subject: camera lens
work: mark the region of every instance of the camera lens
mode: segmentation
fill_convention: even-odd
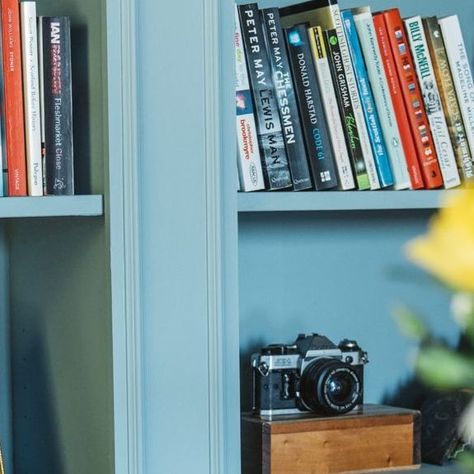
[[[311,411],[327,413],[346,413],[356,406],[361,397],[362,386],[358,375],[351,365],[342,362],[338,360],[327,358],[322,358],[316,360],[308,366],[302,374],[301,383],[301,400],[306,407]]]

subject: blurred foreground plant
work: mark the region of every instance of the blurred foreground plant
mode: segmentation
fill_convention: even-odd
[[[397,315],[399,324],[404,332],[422,343],[416,362],[416,370],[421,379],[430,386],[437,389],[464,390],[474,392],[474,188],[467,188],[455,193],[431,221],[426,235],[418,238],[408,244],[407,251],[408,257],[415,263],[431,273],[455,292],[452,301],[452,314],[464,337],[463,347],[457,350],[450,349],[434,341],[429,330],[418,317],[406,310],[398,310]],[[463,417],[460,429],[464,439],[473,446],[474,436],[474,397]],[[460,460],[467,473],[474,473],[474,456],[466,454]]]

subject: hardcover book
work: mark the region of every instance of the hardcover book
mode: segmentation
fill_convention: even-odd
[[[42,160],[41,153],[40,95],[39,86],[39,76],[37,30],[36,17],[36,3],[33,1],[20,1],[23,77],[24,108],[25,122],[26,152],[28,187],[28,194],[31,196],[43,196],[43,191]]]
[[[2,45],[4,93],[5,151],[5,160],[9,169],[8,176],[8,196],[27,196],[26,162],[25,149],[25,136],[23,94],[22,64],[21,55],[20,14],[18,0],[3,0],[0,4],[2,26]]]
[[[245,4],[238,7],[251,88],[256,109],[257,129],[262,157],[263,170],[267,189],[272,190],[280,190],[290,188],[292,183],[279,115],[277,101],[275,96],[270,65],[266,49],[260,13],[256,4]]]
[[[407,113],[402,95],[401,88],[393,56],[389,42],[384,18],[380,12],[373,15],[373,20],[378,43],[385,74],[390,95],[405,157],[411,185],[411,189],[415,190],[424,188],[424,184],[419,163],[410,128],[408,121]]]
[[[410,182],[408,173],[398,125],[396,121],[395,114],[388,87],[387,79],[384,72],[382,60],[378,44],[372,15],[369,7],[352,10],[357,31],[359,36],[361,48],[364,56],[368,74],[372,89],[374,98],[379,114],[380,121],[394,179],[394,187],[398,190],[409,188]]]
[[[286,29],[286,37],[288,45],[288,49],[296,90],[302,122],[302,126],[316,190],[326,190],[336,188],[338,184],[333,153],[319,89],[317,85],[316,74],[305,24]]]
[[[300,22],[306,23],[310,26],[320,26],[323,30],[335,29],[337,34],[338,42],[350,99],[352,103],[353,111],[358,134],[365,164],[366,171],[369,183],[371,189],[379,189],[380,187],[373,154],[364,115],[362,110],[360,98],[348,47],[342,23],[341,14],[337,0],[312,0],[299,4],[290,6],[280,10],[283,25],[290,25]],[[369,189],[364,183],[359,183],[359,189]]]
[[[438,88],[423,28],[422,20],[420,16],[416,16],[405,20],[406,31],[409,40],[427,115],[430,125],[445,188],[449,189],[457,186],[461,183],[460,178],[444,112],[442,106]]]
[[[265,37],[269,54],[274,86],[279,109],[283,132],[293,184],[293,190],[298,191],[312,189],[311,173],[306,153],[293,83],[284,34],[280,24],[279,12],[277,8],[262,9],[262,14]]]
[[[241,186],[241,190],[247,192],[261,190],[265,188],[255,120],[253,104],[250,88],[247,68],[237,7],[235,7],[235,31],[234,38],[236,70],[236,125],[238,148],[238,167]]]
[[[375,104],[369,79],[353,17],[352,11],[347,10],[342,12],[345,31],[354,68],[357,84],[358,84],[362,107],[365,117],[371,142],[380,183],[383,188],[392,186],[394,181],[380,121]]]
[[[73,136],[71,51],[70,46],[70,22],[69,17],[42,17],[44,70],[44,112],[45,120],[44,125],[46,181],[47,195],[74,195],[74,169]]]
[[[455,155],[459,172],[464,180],[470,180],[474,179],[474,166],[471,151],[467,139],[465,129],[453,80],[440,28],[436,17],[423,19],[423,24],[424,28],[436,79],[440,94]]]
[[[383,13],[386,25],[388,38],[391,47],[400,81],[402,94],[404,99],[408,117],[424,180],[425,186],[430,189],[439,188],[444,184],[428,120],[426,114],[420,89],[403,22],[398,9],[391,9]]]
[[[325,43],[327,47],[329,62],[336,94],[339,109],[343,124],[347,147],[350,155],[359,190],[366,190],[371,188],[360,140],[359,133],[355,117],[353,105],[350,98],[345,70],[342,61],[340,47],[337,33],[335,29],[325,31]]]
[[[323,32],[320,27],[309,27],[308,33],[316,69],[318,83],[320,88],[325,112],[329,127],[329,131],[339,177],[339,188],[342,190],[350,190],[356,187],[351,166],[351,162],[348,151],[345,138],[344,130],[339,112],[338,101],[336,95],[332,78],[330,66],[328,61]]]
[[[468,55],[457,15],[453,15],[438,20],[443,37],[448,60],[456,90],[463,119],[467,138],[471,152],[471,156],[474,152],[474,83]]]

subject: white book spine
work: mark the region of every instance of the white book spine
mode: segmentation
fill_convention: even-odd
[[[410,188],[410,181],[405,157],[400,134],[391,97],[389,91],[388,85],[384,70],[375,30],[371,13],[369,8],[353,9],[354,18],[361,45],[361,47],[365,60],[375,102],[378,112],[390,162],[395,182],[394,187],[398,190]]]
[[[467,139],[472,153],[474,149],[474,84],[468,56],[462,34],[458,17],[456,14],[439,20],[439,23],[443,37],[449,64],[454,82],[465,127]]]
[[[442,105],[441,99],[430,55],[421,17],[417,16],[405,20],[405,24],[415,65],[432,134],[444,182],[445,188],[448,189],[458,186],[461,182],[451,141],[444,111]]]
[[[38,43],[38,51],[39,73],[40,99],[40,106],[41,118],[40,122],[41,128],[41,150],[42,164],[43,186],[43,191],[46,195],[46,168],[45,145],[45,118],[44,95],[44,63],[43,40],[43,17],[39,16],[37,19]]]
[[[338,104],[336,96],[329,63],[327,58],[315,59],[315,65],[319,84],[323,101],[323,105],[327,120],[338,173],[340,179],[339,187],[343,190],[355,189],[355,183],[352,171],[341,119],[338,109]]]
[[[345,34],[340,11],[338,4],[331,5],[332,13],[338,37],[340,50],[346,76],[347,83],[353,108],[361,146],[369,178],[370,186],[373,191],[381,188],[377,172],[375,161],[363,110],[351,59],[350,53]]]
[[[42,164],[41,155],[41,129],[39,75],[37,34],[36,13],[36,3],[33,1],[22,1],[20,4],[23,75],[24,91],[25,123],[26,153],[27,158],[28,192],[30,196],[43,196]]]
[[[240,24],[237,7],[235,7],[235,33],[234,37],[235,53],[236,81],[236,117],[237,139],[238,166],[240,179],[240,190],[247,192],[265,189],[256,125],[252,102],[247,68]]]

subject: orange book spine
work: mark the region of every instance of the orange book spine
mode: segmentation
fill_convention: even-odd
[[[398,8],[394,8],[383,13],[387,30],[388,41],[390,43],[399,78],[408,118],[423,175],[425,186],[431,190],[443,186],[443,179],[437,157],[428,119],[424,107],[423,100],[415,68],[403,22]]]
[[[0,5],[1,11],[3,54],[3,71],[4,79],[6,150],[8,169],[8,192],[10,196],[27,196],[27,190],[25,145],[22,73],[19,4],[18,0],[1,0]]]
[[[385,21],[382,14],[377,13],[373,15],[375,29],[384,67],[384,71],[386,76],[400,134],[403,148],[406,159],[411,184],[411,188],[416,190],[425,188],[422,176],[421,169],[410,126],[404,101],[402,95],[401,87],[396,70],[396,66],[388,39]]]

